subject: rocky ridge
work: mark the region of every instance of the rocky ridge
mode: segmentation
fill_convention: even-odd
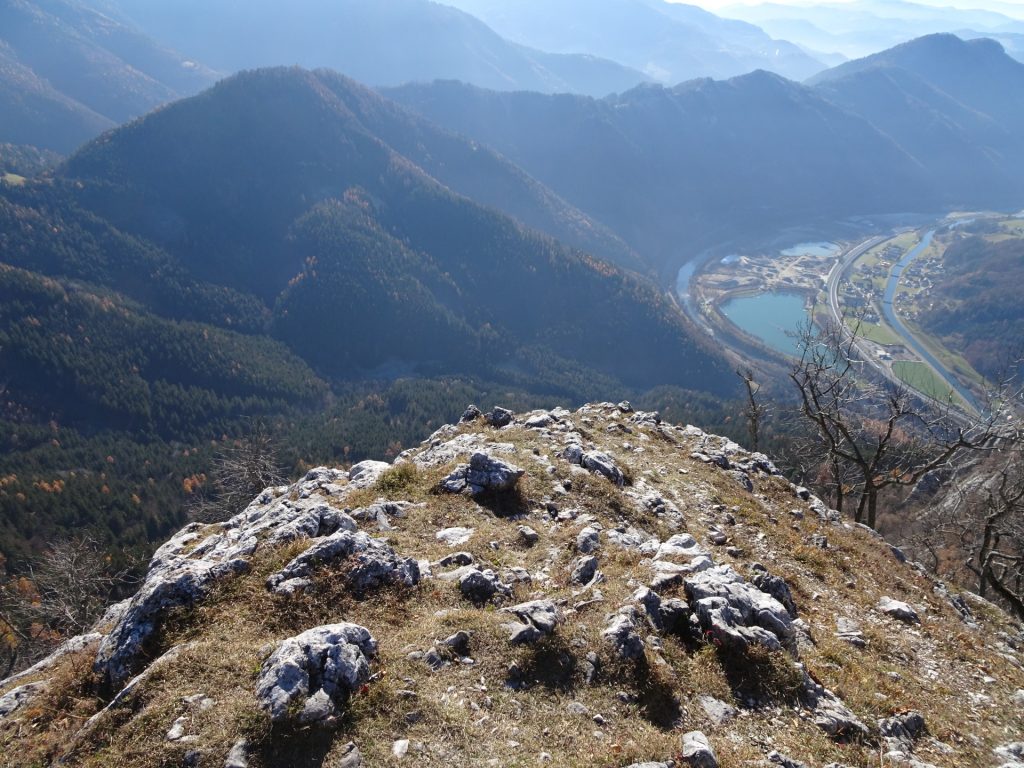
[[[0,747],[26,764],[243,766],[474,765],[741,766],[1019,766],[1023,762],[1024,632],[1000,611],[976,597],[959,595],[783,477],[768,458],[693,427],[673,426],[620,402],[516,415],[499,407],[486,414],[475,408],[393,462],[315,469],[293,485],[267,489],[240,514],[221,524],[187,526],[156,552],[138,594],[110,610],[93,632],[65,643],[51,658],[0,685]]]

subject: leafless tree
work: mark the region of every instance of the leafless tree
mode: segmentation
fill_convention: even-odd
[[[959,453],[989,447],[1007,425],[1003,408],[992,407],[981,417],[970,419],[955,407],[952,397],[944,404],[927,401],[899,382],[884,376],[863,362],[859,352],[859,325],[850,330],[844,322],[829,321],[819,326],[809,321],[799,333],[801,355],[789,374],[799,393],[799,413],[812,425],[823,463],[837,480],[837,509],[842,511],[846,501],[846,481],[852,469],[856,481],[849,489],[858,498],[854,518],[876,528],[879,496],[886,488],[915,485],[924,476],[950,463]]]
[[[114,569],[109,555],[94,538],[83,537],[62,539],[50,544],[40,558],[29,565],[23,574],[5,579],[0,585],[0,634],[5,636],[2,644],[4,657],[5,676],[22,664],[38,658],[62,638],[87,632],[102,615],[114,596],[130,582],[128,569]]]
[[[933,506],[918,541],[931,552],[937,566],[942,562],[946,553],[961,557],[963,568],[975,579],[973,587],[982,597],[994,597],[1024,620],[1024,444],[1004,441],[990,460],[977,467],[965,478],[957,478],[952,492]]]
[[[241,511],[256,496],[267,487],[279,485],[285,482],[286,476],[280,462],[278,448],[262,420],[254,421],[245,436],[222,452],[213,461],[207,486],[199,490],[191,505],[190,517],[201,522],[213,522],[227,519]]]
[[[745,409],[745,415],[748,427],[748,432],[751,442],[751,450],[756,451],[760,450],[760,428],[766,413],[766,407],[757,399],[762,386],[756,382],[752,369],[748,368],[744,369],[737,369],[736,374],[744,383],[747,395],[747,405]]]

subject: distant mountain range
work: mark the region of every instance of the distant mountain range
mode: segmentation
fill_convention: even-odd
[[[778,3],[764,3],[755,5],[739,4],[727,7],[721,12],[727,16],[756,24],[770,34],[794,42],[810,50],[841,53],[849,57],[860,57],[881,51],[920,36],[939,33],[956,33],[964,37],[997,36],[1024,33],[1024,16],[1016,4],[1006,4],[1004,13],[957,7],[953,4],[937,5],[910,2],[906,0],[859,0],[855,2],[818,2],[802,3],[797,6]]]
[[[439,123],[494,148],[588,214],[605,223],[661,269],[666,280],[682,262],[706,247],[819,220],[909,211],[932,212],[947,206],[1019,206],[1024,198],[1024,163],[1019,142],[1024,116],[1024,67],[990,41],[965,42],[949,34],[923,38],[867,60],[845,64],[801,85],[763,71],[726,81],[696,80],[670,89],[650,85],[601,100],[580,97],[493,93],[454,83],[403,86],[386,94]]]
[[[517,42],[561,53],[585,53],[610,58],[640,70],[654,80],[670,85],[698,77],[728,78],[758,69],[769,70],[799,81],[824,69],[825,65],[792,43],[774,39],[753,24],[719,17],[695,6],[655,0],[448,0],[451,4],[479,17],[500,33]]]
[[[259,67],[296,64],[307,67],[329,67],[370,85],[395,85],[411,81],[457,79],[493,89],[583,93],[600,96],[627,89],[647,79],[645,75],[624,65],[592,56],[553,54],[509,42],[476,18],[451,7],[424,0],[295,0],[285,3],[275,0],[179,0],[173,3],[155,3],[144,0],[107,0],[109,8],[153,35],[219,69],[230,72]]]
[[[134,29],[73,0],[1,0],[0,5],[0,141],[68,152],[98,133],[167,102],[195,92],[213,82],[215,75],[211,70],[168,49]]]

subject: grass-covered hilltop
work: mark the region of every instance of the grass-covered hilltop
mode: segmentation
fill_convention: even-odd
[[[269,488],[227,523],[189,524],[158,550],[136,595],[111,609],[92,632],[68,641],[57,654],[0,685],[0,766],[37,766],[522,766],[1021,766],[1024,726],[1024,632],[1001,609],[978,597],[946,587],[865,528],[845,521],[810,493],[785,481],[768,458],[693,427],[674,426],[624,403],[522,414],[469,408],[459,425],[446,426],[390,464],[368,461],[344,470],[317,468],[293,485]]]

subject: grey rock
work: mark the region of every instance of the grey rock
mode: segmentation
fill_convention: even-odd
[[[880,734],[884,737],[901,739],[913,742],[922,736],[926,730],[925,717],[919,711],[908,711],[879,721],[878,725]]]
[[[614,459],[607,454],[597,451],[585,452],[581,458],[580,465],[589,471],[601,474],[614,484],[621,487],[625,482],[625,475],[615,462]]]
[[[619,529],[611,529],[606,532],[607,540],[621,548],[637,550],[645,554],[653,554],[659,546],[658,540],[652,535],[632,526],[623,526]]]
[[[766,757],[768,761],[773,764],[783,766],[783,768],[806,768],[805,764],[783,755],[777,751],[772,750]]]
[[[626,606],[608,618],[606,627],[602,632],[602,638],[611,645],[615,653],[623,660],[630,660],[639,658],[644,655],[644,643],[638,632],[638,618],[636,609],[631,606]]]
[[[385,585],[415,586],[420,580],[419,564],[412,558],[399,558],[391,547],[381,540],[372,538],[366,533],[341,530],[312,544],[307,550],[294,558],[280,571],[267,578],[267,588],[278,594],[289,594],[308,585],[311,577],[317,569],[344,561],[350,561],[346,576],[354,592],[360,595]]]
[[[711,722],[717,726],[721,726],[726,724],[735,719],[738,714],[738,710],[733,706],[721,700],[709,695],[702,695],[698,697],[698,702]]]
[[[838,617],[836,621],[837,625],[836,637],[856,647],[862,648],[866,647],[867,643],[862,631],[857,623],[851,619],[844,617]]]
[[[728,541],[728,536],[724,532],[717,530],[711,530],[708,535],[708,539],[714,546],[724,546]]]
[[[516,530],[521,541],[528,546],[532,546],[539,541],[540,537],[536,530],[535,530],[529,526],[522,525]]]
[[[587,707],[581,703],[573,701],[567,705],[566,710],[569,714],[580,716],[585,716],[589,715],[589,711]]]
[[[242,512],[225,522],[210,527],[194,523],[184,528],[155,552],[142,585],[124,608],[112,629],[101,642],[94,666],[104,689],[114,692],[127,681],[143,657],[143,649],[162,618],[171,610],[192,605],[204,599],[215,583],[248,570],[251,557],[258,548],[275,546],[298,539],[325,537],[355,524],[350,517],[318,497],[302,497],[309,489],[301,481],[290,488],[271,488],[263,492]]]
[[[453,527],[440,530],[435,535],[436,539],[452,547],[466,542],[474,535],[474,528],[458,527]]]
[[[661,631],[664,627],[664,623],[662,615],[662,599],[659,594],[648,588],[642,587],[633,594],[633,599],[641,608],[651,628],[657,631]]]
[[[677,598],[662,598],[655,590],[645,587],[640,587],[633,595],[633,599],[641,609],[651,628],[657,631],[679,634],[688,629],[689,607],[687,603]]]
[[[751,583],[761,591],[772,596],[785,607],[791,618],[796,619],[799,614],[789,584],[781,577],[770,573],[765,566],[759,563],[753,563],[751,567],[752,574],[750,578]]]
[[[803,487],[794,487],[794,495],[798,498],[804,501],[809,501],[811,497],[811,492],[807,488]]]
[[[258,704],[276,724],[295,717],[301,724],[323,724],[340,714],[351,693],[370,679],[369,661],[376,653],[376,642],[367,629],[349,622],[314,628],[283,641],[262,665],[256,688]]]
[[[188,722],[188,718],[184,715],[179,717],[173,722],[171,727],[165,735],[165,739],[168,741],[180,741],[185,735],[185,727]]]
[[[443,645],[449,648],[458,655],[463,657],[469,655],[469,645],[471,638],[470,634],[465,631],[459,631],[441,641]]]
[[[684,763],[695,768],[718,768],[718,762],[715,754],[706,735],[699,731],[692,731],[682,735],[682,751],[681,756]]]
[[[688,600],[694,608],[702,631],[724,645],[743,651],[751,643],[760,643],[774,650],[793,646],[795,639],[793,621],[785,607],[776,599],[745,581],[730,566],[715,566],[685,579],[684,584]]]
[[[544,412],[531,416],[526,419],[524,423],[527,428],[534,429],[544,429],[557,422],[557,418],[552,413]]]
[[[335,764],[336,768],[364,768],[364,762],[359,749],[352,741],[342,747],[340,759]]]
[[[939,768],[933,764],[922,761],[912,754],[898,750],[892,750],[882,755],[882,766],[897,766],[901,768]]]
[[[576,539],[576,549],[581,553],[586,555],[591,553],[598,549],[600,545],[600,533],[598,529],[588,526],[579,532]]]
[[[513,566],[502,571],[502,578],[507,582],[527,584],[532,583],[532,577],[526,569],[518,566]]]
[[[1011,701],[1015,706],[1020,708],[1024,711],[1024,689],[1019,689],[1011,696]]]
[[[691,561],[695,558],[703,555],[707,555],[707,551],[688,533],[674,535],[658,547],[655,556],[656,560],[685,561]]]
[[[561,455],[571,464],[577,465],[581,465],[584,453],[584,449],[578,444],[574,443],[570,443],[563,451]]]
[[[753,492],[754,486],[749,474],[745,471],[740,469],[735,469],[728,472],[728,474],[736,482],[748,492]]]
[[[1007,761],[999,768],[1019,768],[1024,765],[1024,741],[1019,742],[1014,742],[1002,745],[993,750],[994,754],[1002,760]]]
[[[356,489],[360,489],[369,487],[375,483],[385,471],[389,469],[391,465],[385,462],[371,460],[367,460],[353,465],[349,470],[349,476],[350,486]]]
[[[507,463],[484,452],[476,452],[471,456],[469,465],[462,464],[440,483],[440,490],[451,493],[460,493],[467,491],[474,496],[488,492],[502,492],[511,490],[525,473],[523,469]]]
[[[531,644],[544,637],[553,634],[556,630],[558,625],[563,621],[563,617],[556,604],[550,600],[536,600],[519,604],[503,609],[507,613],[511,614],[518,618],[519,622],[505,625],[511,631],[510,640],[513,644]]]
[[[235,742],[225,759],[224,768],[249,768],[249,763],[250,745],[247,739],[243,738]]]
[[[495,406],[492,410],[484,415],[485,421],[493,427],[498,428],[506,426],[512,422],[514,418],[514,413],[507,409],[501,407]]]
[[[483,415],[480,409],[475,405],[470,404],[464,411],[460,418],[460,422],[466,423],[474,421],[478,418]]]
[[[810,537],[809,541],[811,545],[817,548],[825,550],[829,548],[829,542],[827,536],[820,534],[815,534]]]
[[[803,673],[804,679],[800,695],[802,703],[812,712],[812,721],[834,739],[849,739],[865,737],[868,733],[868,729],[838,697],[811,678],[802,665],[797,665]]]
[[[577,584],[584,585],[589,583],[598,572],[598,559],[592,555],[579,557],[574,561],[571,570],[570,580]]]
[[[437,564],[441,567],[455,567],[471,565],[475,563],[475,559],[471,552],[455,552],[440,559]],[[472,529],[463,529],[467,531]]]
[[[880,600],[876,607],[880,611],[885,614],[900,621],[907,623],[920,623],[920,618],[915,609],[905,602],[898,601],[888,596],[884,596]]]
[[[671,768],[672,764],[665,762],[642,762],[640,763],[634,763],[624,768]]]
[[[26,684],[15,688],[0,697],[0,720],[7,718],[29,703],[46,689],[49,681],[39,681]]]
[[[495,573],[489,569],[483,571],[470,567],[462,575],[459,579],[459,587],[461,592],[466,598],[479,605],[487,602],[497,594],[507,595],[511,593],[510,588],[501,582]]]

